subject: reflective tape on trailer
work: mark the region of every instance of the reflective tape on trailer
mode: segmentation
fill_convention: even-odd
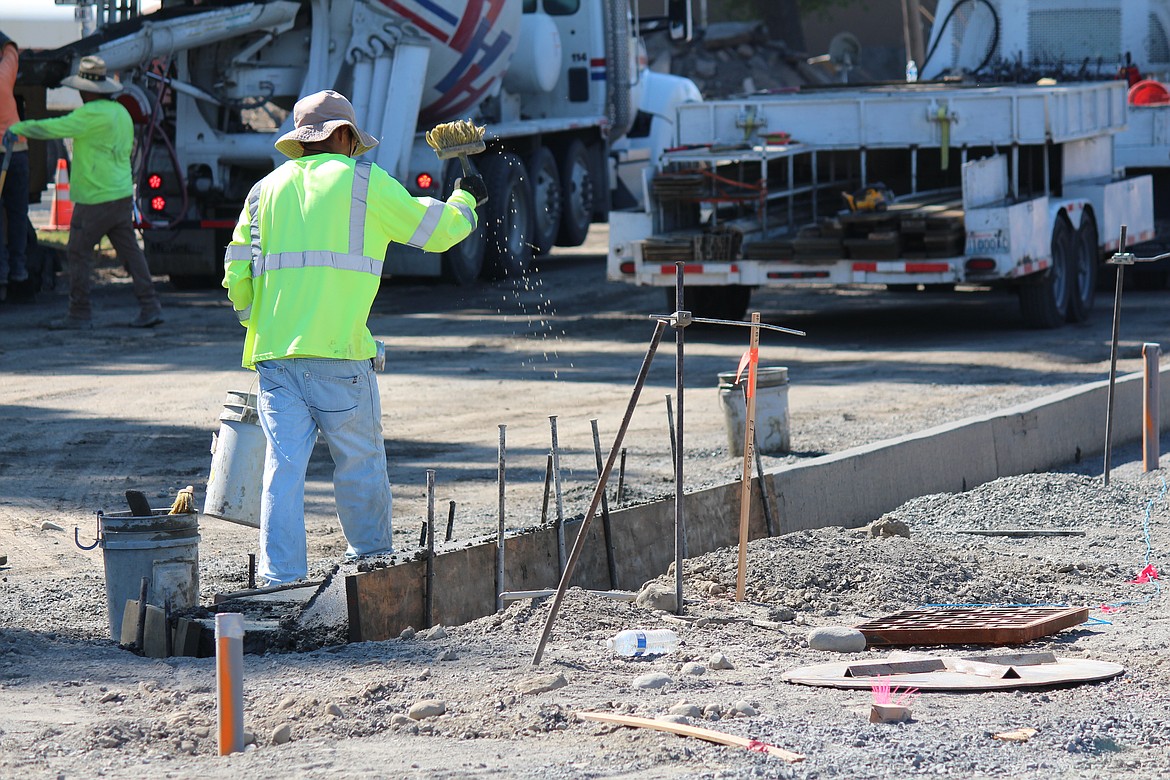
[[[1015,278],[1032,274],[1037,273],[1051,266],[1052,264],[1051,259],[1042,259],[1036,261],[1026,262],[1018,264],[1008,275],[1009,278]]]
[[[949,262],[895,261],[886,262],[870,261],[859,261],[852,264],[853,272],[874,273],[884,273],[929,274],[946,273],[952,270]]]

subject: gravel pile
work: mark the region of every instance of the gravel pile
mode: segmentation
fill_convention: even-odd
[[[102,585],[91,578],[65,578],[36,592],[18,591],[0,607],[0,700],[38,710],[37,726],[6,721],[7,770],[17,776],[97,774],[126,777],[162,771],[177,777],[234,777],[245,772],[297,776],[722,777],[881,778],[923,774],[968,777],[1157,777],[1170,765],[1170,677],[1164,664],[1170,633],[1156,584],[1127,584],[1170,543],[1162,477],[1125,472],[1104,489],[1099,478],[1072,473],[1035,474],[999,480],[964,493],[916,498],[882,519],[904,523],[910,536],[871,537],[869,529],[826,528],[755,541],[750,545],[746,602],[734,602],[737,551],[727,548],[685,562],[686,618],[572,590],[563,604],[540,667],[530,663],[550,608],[548,600],[514,603],[502,613],[459,626],[407,632],[400,639],[246,658],[247,754],[216,758],[214,664],[211,659],[142,660],[102,640],[104,608],[92,596]],[[882,649],[844,656],[808,649],[808,631],[935,603],[1065,603],[1091,606],[1094,621],[1029,644],[1026,649],[1124,664],[1125,676],[1091,686],[974,694],[926,693],[912,701],[913,721],[900,724],[868,723],[869,692],[790,685],[780,678],[789,669],[848,657],[869,661],[888,656]],[[686,722],[770,743],[807,756],[797,764],[734,748],[580,720],[579,711],[601,711]],[[603,641],[622,629],[672,627],[683,640],[678,652],[646,660],[612,657]],[[1084,535],[1016,538],[962,534],[965,529],[1083,530]],[[1037,729],[1026,743],[1003,743],[991,735],[1022,727]],[[48,592],[64,607],[49,612],[32,608]],[[236,575],[218,564],[204,576],[225,581]],[[46,723],[49,706],[64,714]],[[1099,605],[1126,603],[1108,614]]]

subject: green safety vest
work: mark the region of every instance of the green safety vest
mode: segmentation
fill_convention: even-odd
[[[87,205],[99,204],[133,196],[133,189],[130,158],[134,140],[133,122],[127,110],[119,103],[109,98],[86,102],[65,116],[38,120],[26,120],[10,126],[13,132],[31,139],[73,139],[73,149],[70,186],[70,198],[73,203]]]
[[[457,189],[446,202],[427,197],[415,197],[378,165],[335,154],[317,154],[286,162],[253,186],[225,254],[224,285],[240,322],[247,328],[242,364],[251,369],[256,362],[291,357],[366,359],[376,356],[376,346],[366,322],[380,282],[387,246],[392,240],[431,252],[445,252],[476,229],[475,197]]]

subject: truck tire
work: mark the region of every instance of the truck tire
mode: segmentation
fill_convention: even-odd
[[[487,186],[488,200],[481,209],[486,249],[483,276],[488,279],[517,278],[528,272],[533,260],[533,209],[528,177],[521,159],[511,152],[486,156],[481,165],[483,177]]]
[[[1100,250],[1098,244],[1098,232],[1093,211],[1086,209],[1081,218],[1081,223],[1075,234],[1073,260],[1070,271],[1070,300],[1068,314],[1068,321],[1073,323],[1082,322],[1088,319],[1094,306],[1100,257]]]
[[[560,176],[556,159],[547,147],[541,145],[526,163],[532,195],[534,223],[533,238],[534,254],[539,256],[548,254],[557,239],[561,223],[562,213]]]
[[[556,245],[568,247],[579,246],[585,241],[594,211],[595,183],[586,145],[578,139],[574,139],[568,146],[561,158],[560,171],[560,179],[562,191],[562,213]]]
[[[484,208],[477,209],[479,220],[477,228],[466,238],[444,253],[441,258],[441,275],[444,281],[460,286],[467,286],[475,283],[483,273],[486,250]],[[458,162],[452,161],[452,165],[445,174],[445,178],[450,184],[445,196],[449,197],[453,189],[454,180],[460,175],[461,169]]]
[[[744,285],[728,285],[724,286],[685,286],[683,296],[684,309],[691,312],[693,316],[713,319],[736,320],[743,320],[750,301],[751,287]],[[664,288],[666,306],[672,313],[676,308],[676,291],[674,287]]]
[[[1075,232],[1066,216],[1062,212],[1054,224],[1050,247],[1053,265],[1036,275],[1036,279],[1019,286],[1019,297],[1022,317],[1028,327],[1036,329],[1050,329],[1059,327],[1065,323],[1069,315],[1072,257],[1075,252]]]

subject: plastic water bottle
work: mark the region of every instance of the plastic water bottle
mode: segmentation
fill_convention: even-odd
[[[613,654],[629,657],[639,657],[672,653],[679,648],[679,637],[675,632],[669,629],[655,629],[651,630],[623,630],[605,642],[607,647]]]
[[[918,68],[915,61],[912,59],[907,62],[905,73],[905,80],[909,83],[918,81]]]

